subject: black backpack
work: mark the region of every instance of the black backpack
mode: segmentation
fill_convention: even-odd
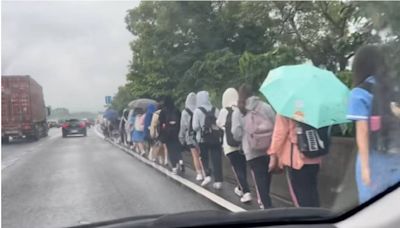
[[[178,136],[180,128],[180,119],[176,110],[170,110],[166,112],[166,121],[165,125],[163,129],[166,137],[169,139]]]
[[[228,145],[234,147],[239,147],[241,143],[241,142],[235,140],[232,133],[232,119],[233,109],[230,107],[225,108],[227,109],[228,113],[226,118],[225,127],[225,132],[226,140]]]
[[[193,140],[195,136],[195,132],[194,132],[192,124],[193,120],[193,113],[190,109],[186,108],[185,107],[185,111],[189,114],[190,118],[189,131],[189,136],[193,138]]]
[[[210,111],[208,111],[203,107],[199,107],[200,110],[204,113],[205,117],[204,125],[201,130],[201,136],[203,140],[204,143],[212,145],[220,145],[222,144],[222,140],[223,134],[221,129],[216,125],[215,108],[214,106]]]
[[[390,105],[391,100],[387,98],[379,98],[377,94],[378,94],[378,87],[373,83],[366,81],[357,86],[367,91],[372,94],[372,105],[371,114],[368,119],[369,129],[369,134],[370,148],[371,148],[381,153],[400,153],[400,145],[399,141],[400,131],[400,120],[391,112]],[[372,121],[379,121],[380,128],[376,129],[372,128]],[[376,118],[375,120],[372,118]]]
[[[314,158],[319,157],[325,155],[329,152],[330,144],[331,126],[323,127],[318,129],[304,123],[298,122],[296,124],[296,132],[298,143],[298,147],[299,151],[309,158]]]

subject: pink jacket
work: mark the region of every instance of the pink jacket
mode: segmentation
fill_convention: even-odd
[[[276,115],[274,130],[272,138],[272,142],[270,147],[268,151],[268,154],[277,156],[279,161],[279,165],[282,169],[284,165],[285,166],[291,166],[291,147],[293,143],[293,150],[292,167],[295,169],[301,169],[304,164],[320,164],[322,159],[321,157],[311,159],[304,156],[298,149],[297,144],[296,127],[296,123],[292,120],[288,118],[284,117],[280,115]]]

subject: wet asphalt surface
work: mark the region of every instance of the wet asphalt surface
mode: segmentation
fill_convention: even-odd
[[[88,137],[74,136],[65,139],[61,137],[61,129],[50,129],[49,136],[36,142],[14,142],[8,145],[2,145],[2,227],[62,227],[133,216],[183,212],[201,210],[223,210],[212,202],[162,175],[155,170],[122,152],[97,136],[92,128],[88,132]]]

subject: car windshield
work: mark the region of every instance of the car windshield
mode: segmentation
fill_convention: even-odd
[[[398,182],[400,176],[400,2],[314,1],[55,1],[2,1],[1,69],[2,149],[2,226],[7,227],[65,227],[127,217],[210,210],[230,212],[255,211],[282,208],[316,208],[339,215],[359,207]]]

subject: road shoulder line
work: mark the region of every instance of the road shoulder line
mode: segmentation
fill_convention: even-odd
[[[154,163],[145,158],[114,142],[110,140],[105,140],[122,150],[126,153],[137,159],[150,166],[174,180],[187,187],[210,200],[224,208],[232,212],[241,212],[246,210],[232,203],[200,186],[178,175],[174,174],[170,171],[164,167],[156,163]],[[96,126],[94,130],[100,138],[105,139],[105,137],[99,132]]]

